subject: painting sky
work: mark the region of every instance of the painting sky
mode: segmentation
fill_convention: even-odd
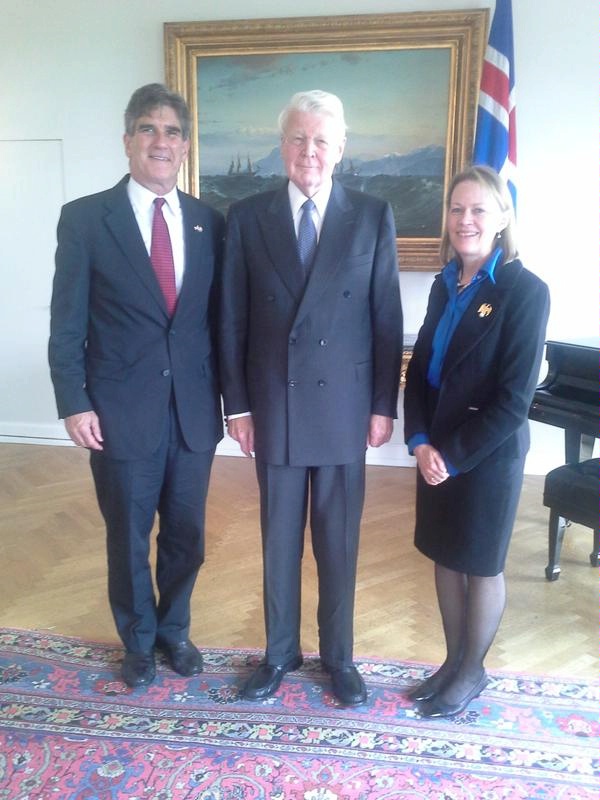
[[[266,157],[279,142],[277,119],[279,113],[294,92],[319,88],[337,94],[344,103],[348,133],[346,156],[350,158],[371,159],[390,153],[407,153],[421,146],[446,144],[449,95],[450,51],[448,47],[376,51],[361,51],[202,57],[197,60],[199,144],[200,172],[205,175],[226,173],[233,158],[257,160]]]

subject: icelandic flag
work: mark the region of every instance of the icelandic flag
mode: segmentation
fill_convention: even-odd
[[[512,12],[511,0],[497,0],[493,17],[483,66],[478,106],[477,122],[473,155],[473,163],[491,166],[498,171],[507,183],[516,208],[516,128],[515,83]]]

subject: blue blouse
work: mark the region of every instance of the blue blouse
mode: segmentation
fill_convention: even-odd
[[[453,335],[480,284],[484,280],[489,280],[495,284],[494,272],[502,253],[501,248],[496,248],[488,259],[474,276],[468,286],[459,293],[457,284],[459,271],[459,266],[456,259],[451,260],[444,268],[442,272],[442,279],[448,291],[448,301],[436,328],[432,343],[432,354],[427,373],[427,380],[430,386],[437,389],[441,384],[441,374],[444,361]],[[408,442],[408,450],[411,455],[417,445],[429,443],[429,438],[426,432],[420,432],[413,435]],[[445,459],[447,468],[450,475],[459,474]]]

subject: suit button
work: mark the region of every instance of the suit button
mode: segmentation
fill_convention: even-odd
[[[172,329],[168,331],[170,336],[174,336],[175,335],[175,331],[176,330]]]
[[[294,337],[290,337],[289,340],[289,345],[295,345],[297,341],[298,340]]]
[[[162,369],[161,375],[164,377],[168,377],[171,373],[170,369],[164,369],[163,371]]]
[[[288,382],[288,386],[291,388],[295,388],[297,385],[297,381],[293,380],[289,380]]]
[[[351,293],[349,290],[345,290],[343,293],[343,297],[346,298],[347,298],[351,297]]]
[[[326,339],[321,339],[319,340],[319,344],[322,348],[323,347],[327,346],[328,342]]]
[[[322,380],[318,380],[318,383],[317,381],[319,387],[323,387],[326,386],[326,381],[321,379]]]

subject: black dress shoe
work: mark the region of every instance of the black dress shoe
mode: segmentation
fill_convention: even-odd
[[[454,672],[441,679],[437,677],[437,673],[434,673],[407,693],[407,697],[415,702],[420,701],[424,701],[432,699],[443,690],[444,686],[452,680]]]
[[[427,701],[433,699],[437,695],[441,688],[427,688],[426,681],[413,689],[412,691],[408,692],[407,697],[411,700],[415,702]]]
[[[154,680],[156,672],[154,655],[153,651],[139,652],[126,651],[121,668],[121,675],[124,682],[130,687],[142,686],[150,684]]]
[[[298,669],[303,664],[303,659],[300,655],[284,664],[272,665],[265,663],[260,664],[241,690],[242,696],[251,700],[266,699],[275,693],[279,687],[284,676],[288,672]]]
[[[418,704],[418,710],[421,716],[430,717],[452,717],[458,715],[464,711],[472,700],[479,696],[486,686],[489,680],[486,672],[484,671],[480,679],[462,699],[459,703],[453,704],[446,703],[437,695],[432,699]]]
[[[161,645],[163,649],[172,669],[179,674],[183,676],[188,677],[199,674],[203,671],[203,659],[202,655],[190,640],[184,640],[178,643]]]
[[[332,689],[334,695],[342,704],[354,706],[365,703],[367,698],[367,690],[363,679],[354,665],[338,668],[331,668],[327,664],[323,664],[325,671],[329,673],[331,677]]]

